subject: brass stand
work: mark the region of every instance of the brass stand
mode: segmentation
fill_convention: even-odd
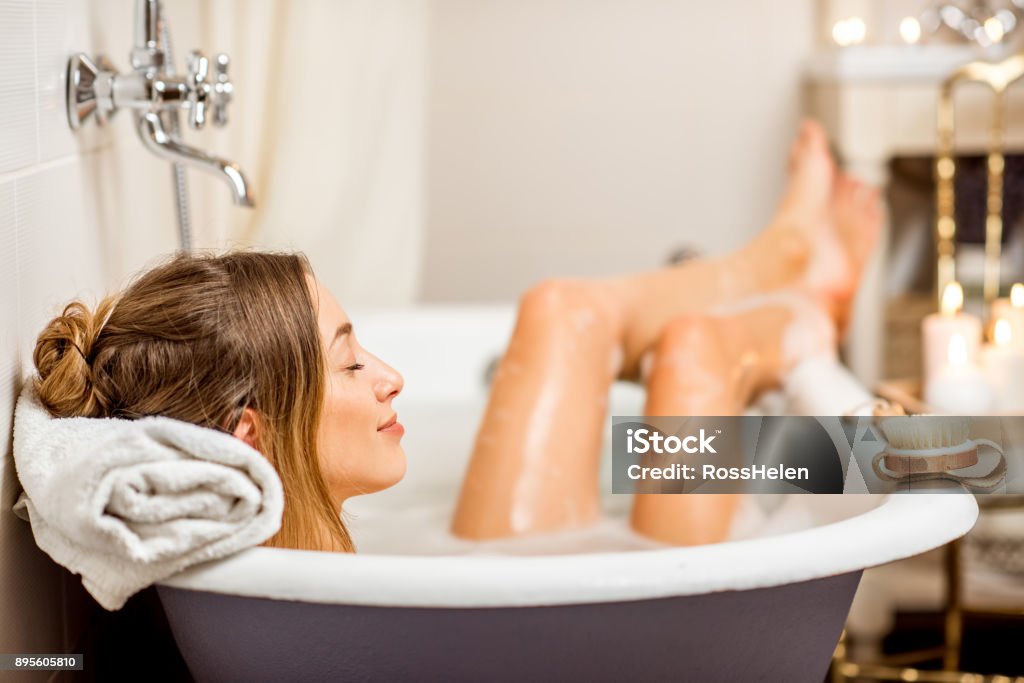
[[[985,303],[990,303],[999,295],[1002,228],[1003,180],[1004,176],[1003,133],[1005,113],[1005,90],[1024,75],[1024,52],[995,63],[980,61],[971,62],[954,71],[941,85],[937,110],[937,149],[935,170],[936,186],[936,253],[937,259],[936,296],[940,297],[946,284],[955,279],[955,246],[954,189],[955,163],[953,158],[955,134],[955,112],[952,98],[954,86],[962,82],[975,82],[987,85],[993,91],[993,112],[987,164],[987,184],[984,286]]]

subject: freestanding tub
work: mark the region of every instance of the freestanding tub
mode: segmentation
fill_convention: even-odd
[[[773,514],[749,503],[746,528],[738,522],[735,541],[693,548],[669,548],[632,536],[623,521],[629,496],[606,496],[609,520],[592,531],[480,544],[457,541],[446,534],[446,526],[484,400],[487,369],[504,347],[513,319],[507,308],[422,308],[410,311],[352,315],[360,342],[404,373],[407,388],[395,405],[407,430],[408,478],[390,491],[350,501],[345,510],[360,552],[354,555],[256,548],[184,571],[157,587],[179,649],[198,681],[440,680],[579,680],[822,681],[863,569],[930,550],[968,532],[977,517],[977,505],[970,495],[796,496],[772,502]],[[635,387],[615,385],[609,414],[640,414],[642,395]],[[789,523],[777,523],[788,509]]]

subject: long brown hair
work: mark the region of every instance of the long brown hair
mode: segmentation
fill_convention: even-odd
[[[305,277],[313,272],[304,254],[240,251],[217,256],[179,254],[141,275],[119,294],[105,297],[92,312],[82,301],[72,301],[40,333],[32,356],[39,375],[33,380],[41,401],[55,417],[85,416],[135,419],[151,415],[161,415],[220,430],[232,432],[246,406],[255,410],[259,422],[257,447],[278,471],[284,488],[285,506],[280,531],[263,545],[304,549],[351,551],[354,547],[319,467],[317,437],[325,389],[326,360],[318,328],[316,309]]]

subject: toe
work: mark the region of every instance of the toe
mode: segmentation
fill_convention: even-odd
[[[790,173],[794,172],[796,168],[800,163],[807,149],[807,120],[801,123],[796,136],[790,148],[787,164]]]
[[[867,212],[872,215],[880,214],[881,209],[881,198],[879,189],[877,187],[869,186],[865,186],[865,190],[863,193],[863,204]]]
[[[856,206],[857,181],[845,174],[839,174],[834,184],[833,205],[833,210],[838,216],[848,212],[851,208]]]
[[[829,148],[827,135],[822,125],[814,119],[807,119],[802,126],[802,137],[806,140],[806,145],[811,151],[821,154],[829,154]]]

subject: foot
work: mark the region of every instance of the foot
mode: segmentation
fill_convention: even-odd
[[[877,241],[881,223],[879,192],[837,170],[823,128],[815,121],[805,121],[791,150],[789,160],[789,181],[772,224],[748,246],[747,257],[753,268],[762,270],[765,290],[786,289],[802,291],[817,298],[833,318],[841,331],[845,330],[851,302],[859,284],[863,268]]]
[[[816,224],[820,224],[828,209],[837,171],[828,146],[827,136],[820,124],[812,120],[804,120],[790,151],[787,164],[789,180],[776,212],[772,225],[794,225],[813,232]]]
[[[836,285],[827,296],[827,303],[841,333],[847,328],[851,306],[863,271],[877,243],[881,230],[882,208],[879,190],[845,174],[840,174],[836,180],[830,208],[831,226],[845,256],[847,278],[834,281]]]

